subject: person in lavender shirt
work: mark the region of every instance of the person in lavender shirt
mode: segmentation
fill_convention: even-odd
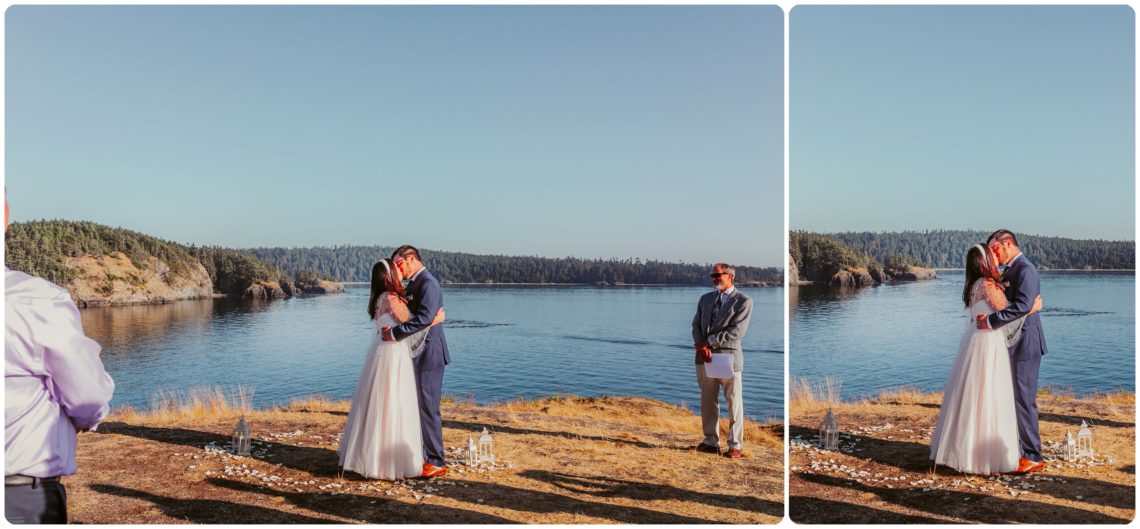
[[[108,412],[114,386],[99,357],[100,345],[84,335],[78,310],[66,290],[45,280],[5,268],[5,518],[12,524],[48,523],[67,523],[65,490],[60,478],[77,472],[76,454],[77,432],[94,430]],[[5,232],[7,228],[8,206],[5,199]]]

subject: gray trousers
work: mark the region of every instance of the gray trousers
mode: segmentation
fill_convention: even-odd
[[[742,372],[735,371],[732,378],[726,379],[711,378],[705,375],[705,364],[696,364],[697,379],[701,392],[701,413],[704,438],[703,443],[712,446],[719,446],[719,395],[722,388],[727,402],[729,417],[729,431],[728,448],[733,449],[743,450],[744,409],[742,395]]]
[[[66,494],[63,484],[57,482],[30,485],[5,485],[5,517],[10,524],[67,524]]]

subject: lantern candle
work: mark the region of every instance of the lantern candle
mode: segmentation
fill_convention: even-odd
[[[829,408],[826,415],[821,423],[819,433],[819,444],[822,449],[829,450],[838,450],[838,435],[839,431],[837,421],[831,409]]]
[[[1062,447],[1062,454],[1064,459],[1071,462],[1077,460],[1077,452],[1076,443],[1072,435],[1071,431],[1067,431],[1065,440]]]
[[[236,454],[246,456],[250,455],[251,441],[251,436],[249,426],[243,414],[235,426],[232,442],[232,449]]]
[[[494,465],[494,456],[492,442],[492,437],[485,426],[478,440],[478,456],[480,462],[485,462]]]
[[[1081,426],[1077,435],[1077,457],[1086,457],[1093,458],[1094,454],[1092,442],[1092,433],[1086,421],[1082,420]]]
[[[473,467],[479,463],[479,452],[473,439],[470,436],[467,441],[466,450],[466,465]]]

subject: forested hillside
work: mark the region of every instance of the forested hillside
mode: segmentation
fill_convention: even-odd
[[[566,283],[589,284],[597,283],[620,284],[708,284],[709,264],[673,263],[627,259],[592,260],[575,258],[553,258],[494,255],[482,255],[421,249],[421,256],[434,275],[441,281],[456,283]],[[302,269],[310,269],[342,281],[368,281],[372,265],[380,258],[389,256],[395,248],[382,246],[338,246],[307,248],[256,248],[243,250],[292,275]],[[737,266],[737,283],[783,284],[783,274],[781,269]]]
[[[66,283],[75,278],[75,271],[64,264],[64,258],[88,255],[97,256],[108,255],[114,252],[122,252],[136,263],[145,263],[147,257],[154,257],[166,263],[174,274],[181,274],[198,261],[197,257],[185,246],[129,230],[83,221],[44,220],[9,224],[5,239],[6,251],[5,266],[60,284]]]
[[[885,232],[851,232],[824,234],[848,245],[853,249],[868,254],[879,262],[886,262],[891,256],[900,255],[927,266],[939,268],[961,268],[966,251],[974,244],[984,243],[991,232],[956,230],[928,230],[924,231]],[[1021,250],[1039,267],[1045,269],[1135,269],[1135,242],[1129,241],[1083,240],[1040,236],[1018,233],[1017,237]]]
[[[166,298],[147,291],[155,288],[152,278],[168,285],[190,282],[201,283],[196,279],[204,268],[213,292],[234,296],[249,296],[248,289],[262,283],[271,283],[288,288],[292,286],[288,275],[249,254],[227,248],[188,246],[164,240],[135,231],[83,221],[42,220],[10,224],[5,239],[7,267],[40,277],[69,288],[74,296],[92,301],[86,293],[90,292],[103,293],[109,296],[118,291],[131,290],[117,297],[124,299],[135,293],[134,299]],[[118,253],[125,254],[129,264],[115,262],[131,271],[128,277],[107,269],[109,261],[104,259]],[[94,261],[78,258],[92,256]],[[81,277],[80,270],[85,270],[87,274]]]

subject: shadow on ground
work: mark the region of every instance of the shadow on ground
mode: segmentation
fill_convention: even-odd
[[[779,518],[783,516],[783,504],[750,496],[739,496],[698,492],[660,484],[624,480],[602,476],[582,476],[534,470],[522,471],[520,476],[548,483],[570,492],[592,495],[601,498],[613,498],[620,497],[640,501],[651,501],[660,499],[696,502],[715,507],[743,510],[769,515]]]
[[[258,458],[259,460],[306,472],[318,477],[333,477],[339,474],[339,460],[335,449],[297,446],[282,443],[264,442],[263,446],[267,449],[267,456]],[[227,446],[231,441],[230,437],[214,433],[178,428],[170,428],[130,425],[119,422],[101,424],[97,434],[119,434],[158,442],[188,446],[201,449],[212,442],[218,446]]]

